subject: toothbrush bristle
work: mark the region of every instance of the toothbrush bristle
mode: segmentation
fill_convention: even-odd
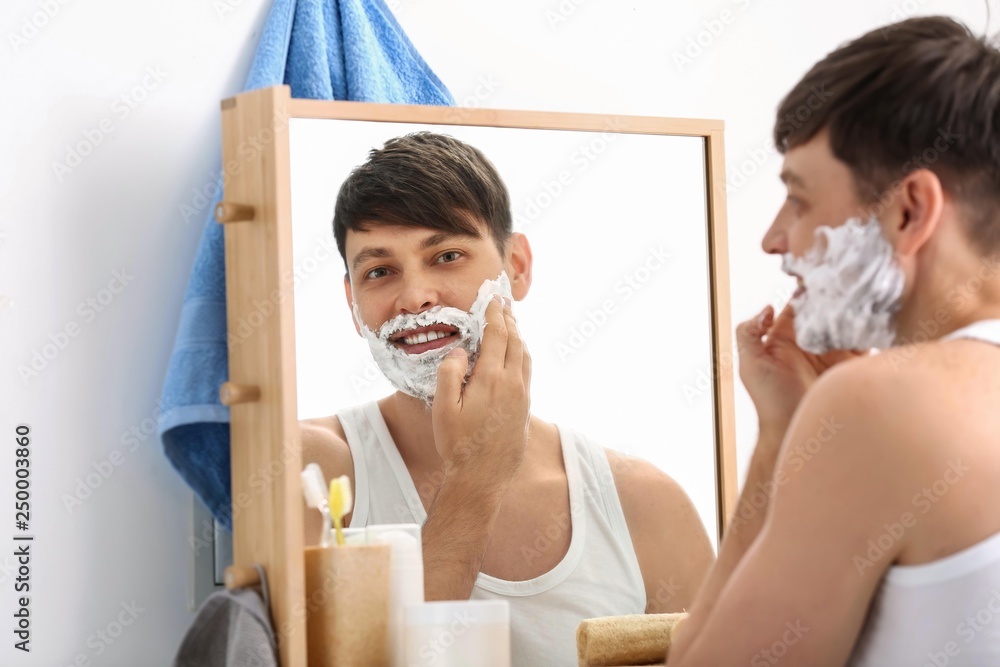
[[[351,512],[353,501],[350,479],[347,475],[342,475],[331,480],[329,500],[331,511],[331,515],[337,520]]]
[[[349,478],[345,475],[341,476],[343,492],[343,510],[344,516],[352,511],[353,503],[353,494]]]
[[[301,474],[303,486],[303,491],[307,504],[311,507],[319,509],[322,508],[325,497],[324,491],[325,487],[325,482],[322,471],[317,463],[309,463],[303,470]]]

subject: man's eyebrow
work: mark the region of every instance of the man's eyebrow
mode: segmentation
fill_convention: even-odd
[[[787,185],[790,184],[795,185],[806,190],[806,185],[800,176],[799,176],[792,171],[787,169],[783,169],[780,175],[780,179]]]
[[[438,232],[424,239],[420,245],[420,249],[425,250],[440,244],[454,239],[471,238],[482,238],[478,235],[465,234],[453,232]]]
[[[392,256],[391,252],[388,249],[380,247],[366,247],[359,252],[352,261],[352,270],[356,271],[361,264],[371,258],[387,258]]]

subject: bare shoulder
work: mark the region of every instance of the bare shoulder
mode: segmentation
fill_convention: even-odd
[[[627,516],[646,507],[653,505],[674,507],[691,504],[685,491],[670,475],[644,459],[627,455],[612,449],[604,449],[609,463],[623,508]]]
[[[319,465],[327,481],[345,474],[350,478],[351,488],[355,490],[355,480],[353,460],[342,426],[336,416],[303,420],[299,421],[302,447],[302,467],[314,462]],[[304,537],[306,545],[319,544],[322,523],[319,512],[308,510],[303,514],[304,522]],[[350,525],[353,516],[353,511],[345,516],[345,525]]]
[[[633,535],[642,538],[651,534],[656,540],[662,535],[669,535],[671,540],[678,540],[685,536],[696,538],[706,533],[696,508],[684,488],[668,474],[653,464],[641,458],[629,456],[613,450],[605,449],[626,520]]]
[[[712,547],[705,527],[693,503],[681,485],[668,474],[647,461],[606,448],[607,456],[646,589],[647,598],[646,613],[678,612],[689,607],[714,558]]]
[[[860,426],[876,440],[890,447],[894,443],[911,445],[922,440],[934,439],[941,434],[939,428],[954,429],[954,414],[968,413],[979,405],[995,405],[1000,394],[993,379],[1000,370],[1000,352],[992,359],[983,359],[981,349],[962,348],[960,340],[893,347],[879,353],[859,358],[837,365],[822,375],[803,400],[803,412],[818,411],[841,416]],[[901,442],[898,436],[914,436]]]
[[[346,445],[346,436],[339,419],[336,415],[332,415],[325,417],[320,417],[300,420],[299,423],[303,433],[308,430],[315,436],[334,436]]]
[[[346,474],[354,481],[353,460],[342,426],[336,416],[300,420],[299,422],[302,442],[302,460],[303,466],[314,462],[320,465],[327,479]]]
[[[783,445],[779,466],[786,475],[809,480],[813,489],[831,479],[848,480],[855,492],[851,498],[861,501],[860,489],[867,485],[879,491],[865,502],[882,504],[895,513],[910,509],[912,493],[928,480],[933,480],[954,460],[1000,458],[993,453],[992,436],[983,437],[1000,426],[994,406],[1000,400],[995,381],[975,381],[973,364],[956,358],[949,346],[933,343],[906,350],[894,348],[839,364],[825,372],[807,392],[796,411]]]

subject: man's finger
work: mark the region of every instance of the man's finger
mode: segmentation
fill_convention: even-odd
[[[769,304],[756,316],[738,325],[736,332],[739,354],[748,353],[755,356],[763,349],[763,337],[770,325],[770,320],[773,315],[773,309]]]
[[[499,371],[503,368],[507,350],[508,334],[502,307],[497,297],[493,297],[487,306],[486,313],[486,322],[478,360],[473,373],[477,374],[478,369]]]
[[[468,366],[468,358],[465,349],[460,347],[454,347],[445,357],[440,364],[438,369],[436,391],[434,398],[434,405],[453,405],[459,403],[461,399],[462,386]]]
[[[773,337],[778,338],[782,338],[795,341],[795,336],[794,321],[795,314],[789,302],[779,314],[767,334],[769,340]]]
[[[505,324],[508,336],[504,367],[516,369],[522,367],[522,360],[524,349],[523,342],[520,336],[519,331],[512,313],[510,301],[506,300],[504,311]]]

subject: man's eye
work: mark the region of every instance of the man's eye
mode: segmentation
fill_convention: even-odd
[[[383,267],[379,267],[368,271],[365,275],[365,279],[376,279],[385,275],[373,275],[379,272],[385,272],[388,270]]]
[[[461,256],[461,253],[457,251],[448,251],[441,255],[438,259],[440,261],[444,260],[444,263],[449,263],[457,260],[457,258]],[[452,259],[445,259],[451,256],[455,257]]]
[[[786,202],[792,206],[797,210],[801,210],[803,206],[803,202],[798,198],[792,195],[786,195]]]

